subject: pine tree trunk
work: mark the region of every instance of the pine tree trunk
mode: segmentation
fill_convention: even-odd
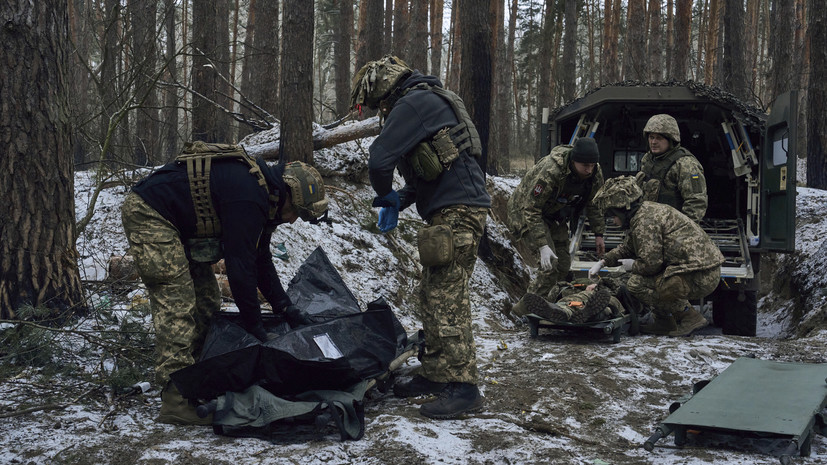
[[[292,44],[284,49],[281,94],[281,106],[283,110],[282,127],[285,153],[280,155],[287,161],[301,161],[313,165],[312,123],[313,119],[313,81],[311,77],[313,73],[314,11],[314,2],[306,0],[285,0],[283,12],[283,39],[285,44]]]
[[[574,99],[576,95],[575,88],[575,74],[581,74],[578,69],[576,61],[576,49],[577,45],[576,40],[577,32],[578,0],[566,0],[565,5],[565,27],[563,44],[562,75],[562,101],[566,102]]]
[[[394,0],[393,21],[393,32],[391,53],[396,56],[403,59],[403,61],[408,60],[407,55],[409,51],[409,0]]]
[[[674,67],[671,78],[680,81],[687,79],[688,67],[688,62],[691,50],[690,41],[691,8],[692,4],[692,0],[677,0],[677,6],[676,23],[674,31],[675,36],[674,43],[674,52],[673,61]]]
[[[650,33],[648,48],[649,71],[648,76],[649,80],[654,81],[662,81],[664,73],[664,67],[662,54],[663,50],[663,39],[661,19],[661,4],[660,0],[649,0],[648,20]]]
[[[0,111],[0,131],[6,138],[0,150],[0,196],[3,200],[0,206],[0,319],[17,318],[21,306],[45,307],[57,313],[82,304],[82,295],[75,243],[75,219],[71,141],[64,105],[67,100],[65,78],[62,74],[66,61],[64,49],[68,42],[68,19],[66,2],[55,0],[7,0],[0,3],[0,18],[4,18],[3,33],[3,46],[0,50],[0,102],[18,102]]]
[[[350,90],[351,84],[350,82],[352,74],[351,65],[351,41],[353,26],[353,0],[336,0],[339,15],[337,23],[337,39],[334,45],[335,49],[335,75],[336,109],[337,117],[344,117],[349,111]]]
[[[742,0],[726,0],[725,31],[725,41],[724,46],[725,52],[723,66],[725,89],[744,101],[748,101],[750,97],[747,89],[746,66],[746,58],[744,54],[744,27],[743,18],[745,14]]]
[[[768,80],[770,92],[770,102],[774,101],[778,96],[790,90],[794,86],[793,75],[793,59],[794,31],[793,26],[795,18],[793,4],[788,0],[772,0],[770,19],[773,36],[769,43],[769,56],[772,61],[772,66],[769,70]]]
[[[645,0],[629,0],[629,7],[627,15],[627,22],[631,25],[639,25],[634,27],[627,27],[626,53],[624,55],[624,78],[640,81],[645,81],[648,76],[648,70],[646,56],[646,40],[647,32],[646,28],[640,26],[646,24],[645,4]]]
[[[192,3],[193,41],[193,57],[192,86],[194,91],[204,97],[193,96],[192,107],[192,140],[201,140],[207,142],[230,142],[230,117],[218,107],[230,110],[229,94],[230,88],[226,81],[229,76],[229,3],[225,0],[199,0]]]
[[[355,70],[358,70],[368,62],[379,59],[386,49],[383,46],[383,0],[360,0],[360,6],[359,29],[357,33],[356,58],[356,63]]]
[[[410,25],[407,58],[407,63],[412,69],[417,69],[426,74],[428,69],[428,46],[429,42],[428,31],[428,15],[427,2],[422,0],[412,1],[410,7],[409,21]]]
[[[827,189],[827,80],[823,79],[827,72],[827,8],[810,8],[808,24],[810,63],[810,74],[813,78],[809,82],[807,113],[808,128],[807,183],[809,187],[820,189]]]
[[[439,77],[442,75],[441,63],[442,59],[442,47],[443,35],[442,31],[443,23],[444,0],[430,0],[430,46],[431,50],[430,61],[430,74]]]
[[[178,151],[178,110],[180,102],[176,88],[170,87],[163,90],[164,105],[162,126],[163,130],[163,140],[161,154],[158,162],[165,163],[173,158]],[[164,7],[164,24],[166,35],[166,48],[173,53],[177,53],[176,34],[175,0],[165,0]],[[178,79],[177,64],[177,59],[172,59],[168,57],[164,79],[169,82],[174,82]]]
[[[491,10],[488,0],[480,0],[472,5],[465,3],[460,7],[459,18],[463,32],[462,39],[462,48],[463,64],[460,76],[460,83],[459,94],[462,98],[481,139],[482,147],[482,156],[479,161],[484,170],[488,168],[487,159],[490,125],[491,99],[491,82],[492,66],[490,45],[492,41],[489,15]]]
[[[136,67],[134,92],[141,107],[137,111],[136,117],[135,140],[133,148],[133,162],[137,165],[158,165],[160,148],[159,143],[160,139],[158,94],[155,85],[157,47],[155,39],[156,33],[157,0],[131,0],[128,5],[133,32],[132,48],[133,52],[132,66]]]
[[[710,85],[716,84],[715,75],[715,70],[717,66],[717,53],[719,37],[719,30],[720,0],[710,0],[709,13],[709,17],[707,29],[706,46],[705,53],[706,61],[704,71],[704,82]]]

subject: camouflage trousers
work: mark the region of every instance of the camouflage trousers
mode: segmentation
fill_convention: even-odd
[[[485,225],[489,209],[464,206],[446,207],[432,216],[429,225],[449,225],[452,231],[454,252],[452,262],[443,266],[423,267],[423,276],[419,288],[421,307],[419,311],[425,337],[425,349],[421,360],[423,377],[436,382],[450,382],[477,383],[476,349],[473,338],[469,283],[476,262],[477,250]]]
[[[652,306],[656,314],[666,314],[682,310],[688,305],[688,300],[700,299],[712,293],[716,288],[720,279],[720,266],[715,268],[677,275],[664,279],[663,274],[648,276],[643,276],[632,273],[627,283],[627,288],[631,294],[644,303]]]
[[[193,262],[188,259],[178,231],[172,224],[134,193],[130,193],[122,205],[122,222],[129,245],[129,253],[133,256],[141,279],[148,291],[156,340],[155,349],[155,372],[157,386],[165,386],[169,379],[169,374],[194,363],[202,348],[212,315],[220,308],[221,296],[215,275],[209,264]]]
[[[535,278],[529,285],[527,291],[531,293],[536,294],[548,299],[550,292],[557,282],[566,280],[571,264],[571,256],[569,252],[569,232],[567,223],[546,223],[546,243],[551,247],[558,258],[552,269],[545,269],[539,268]],[[539,251],[534,251],[537,255],[539,263]]]

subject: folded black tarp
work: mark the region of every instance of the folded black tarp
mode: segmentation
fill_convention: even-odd
[[[260,385],[276,395],[290,395],[316,389],[344,389],[359,381],[375,377],[387,371],[391,361],[405,350],[407,339],[404,329],[386,302],[380,298],[369,304],[366,311],[361,311],[356,300],[326,256],[320,246],[308,258],[291,281],[287,291],[294,303],[309,314],[317,323],[291,330],[287,325],[273,317],[265,319],[265,329],[274,337],[263,344],[234,322],[238,314],[218,314],[213,320],[200,360],[194,364],[171,374],[171,378],[184,397],[192,399],[212,399],[229,391],[240,392],[253,385]]]

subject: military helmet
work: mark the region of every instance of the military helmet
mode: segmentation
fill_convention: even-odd
[[[650,118],[644,128],[644,137],[648,137],[649,133],[656,133],[664,135],[676,143],[680,143],[680,132],[677,121],[671,116],[667,114],[657,114]]]
[[[328,202],[324,182],[319,172],[311,166],[303,162],[296,161],[285,164],[283,179],[290,188],[292,197],[292,202],[298,213],[299,217],[308,222],[314,222],[328,211]]]
[[[413,72],[403,60],[391,55],[386,55],[379,60],[369,62],[362,67],[354,77],[350,103],[351,108],[362,105],[375,109],[379,107],[380,101],[384,99],[405,79]]]
[[[635,177],[629,176],[622,176],[608,179],[595,195],[593,201],[596,206],[604,211],[612,208],[623,209],[630,209],[633,202],[642,197],[643,192],[637,183]]]

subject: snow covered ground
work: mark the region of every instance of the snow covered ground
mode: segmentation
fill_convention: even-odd
[[[55,395],[34,370],[0,384],[0,463],[33,464],[209,463],[396,464],[404,463],[485,464],[576,463],[583,464],[778,464],[779,443],[722,439],[677,449],[670,438],[661,440],[652,453],[641,447],[673,402],[690,393],[692,383],[714,377],[741,356],[788,362],[826,363],[827,331],[816,323],[805,337],[791,337],[801,317],[793,299],[772,292],[759,303],[759,338],[725,336],[713,331],[687,338],[641,336],[625,337],[615,345],[604,339],[560,334],[542,334],[536,339],[528,338],[528,329],[504,316],[511,297],[486,264],[479,259],[472,280],[474,323],[483,393],[487,399],[486,410],[465,420],[431,421],[417,414],[419,404],[374,391],[368,396],[366,433],[362,440],[341,443],[334,429],[324,433],[276,429],[258,438],[238,438],[215,435],[209,427],[177,427],[154,423],[160,403],[157,385],[144,395],[115,398],[103,388],[63,408],[38,410],[18,416],[13,412],[42,405]],[[283,242],[289,254],[288,261],[276,260],[277,269],[286,283],[316,246],[321,246],[362,305],[384,295],[409,333],[418,328],[411,300],[419,272],[414,241],[418,217],[410,210],[402,212],[399,229],[386,236],[369,231],[376,218],[368,185],[331,178],[331,224],[310,225],[302,222],[277,228],[274,242]],[[825,300],[827,192],[800,187],[798,199],[799,222],[794,270],[808,294],[802,299],[810,310],[802,319],[824,320]],[[126,253],[118,209],[127,188],[116,186],[102,191],[91,224],[77,241],[83,280],[104,280],[109,256]],[[318,164],[333,173],[364,163],[366,155],[357,143],[347,143],[321,155]],[[136,318],[149,329],[149,319],[134,312],[130,304],[141,301],[139,289],[130,301],[112,302],[105,292],[89,295],[92,304],[116,305],[118,318]],[[89,172],[78,172],[76,180],[77,217],[84,215],[94,182]],[[794,458],[794,463],[813,464],[827,462],[827,440],[816,434],[810,458]],[[489,190],[509,192],[517,184],[514,178],[490,178]],[[400,377],[408,374],[417,366],[414,358],[399,370]],[[502,234],[502,226],[489,218],[491,234]],[[78,366],[78,372],[93,371],[91,366]]]

